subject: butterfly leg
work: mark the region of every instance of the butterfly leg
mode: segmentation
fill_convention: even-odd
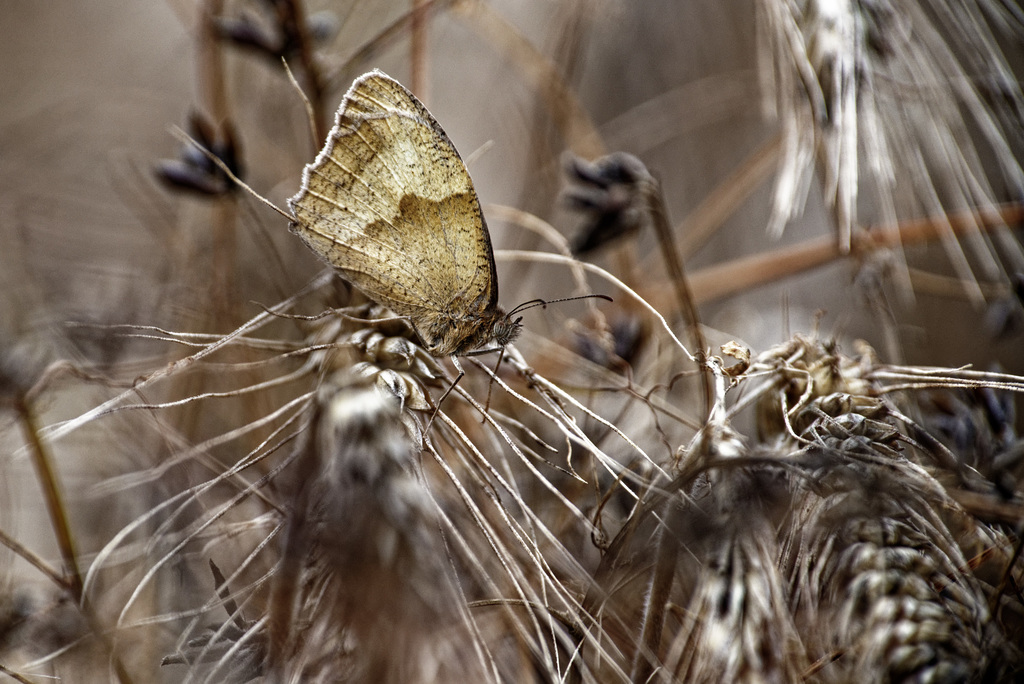
[[[488,384],[488,390],[484,410],[484,415],[482,416],[481,423],[486,422],[487,414],[489,408],[491,397],[491,393],[494,383],[494,377],[492,377]],[[494,368],[493,375],[496,377],[505,353],[505,347],[501,347],[498,358]]]
[[[424,430],[424,434],[428,431],[444,400],[451,392],[464,376],[465,372],[456,355],[449,356],[458,373],[457,377],[441,396],[437,403],[433,412]]]

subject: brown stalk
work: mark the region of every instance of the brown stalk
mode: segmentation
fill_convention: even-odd
[[[782,136],[776,136],[752,153],[693,210],[675,230],[675,234],[679,236],[679,248],[682,259],[687,259],[699,250],[722,224],[731,216],[744,200],[766,180],[777,167],[779,154],[782,148]]]
[[[114,645],[107,635],[84,595],[82,576],[78,565],[73,536],[59,481],[50,452],[39,436],[38,427],[34,412],[23,396],[15,399],[15,409],[20,419],[32,460],[43,492],[52,526],[67,573],[66,577],[59,581],[59,585],[69,591],[79,609],[90,625],[94,637],[103,643],[110,656],[111,662],[120,681],[127,684],[133,681],[114,649]],[[50,577],[50,572],[36,565]]]
[[[214,215],[212,223],[214,227],[211,255],[211,284],[212,310],[220,313],[215,318],[233,327],[239,322],[234,314],[236,306],[235,283],[237,244],[237,202],[232,194],[217,199],[213,211]]]
[[[201,8],[201,24],[198,37],[198,58],[202,103],[200,109],[208,113],[214,126],[213,134],[219,142],[223,142],[227,131],[233,130],[224,69],[224,50],[217,23],[223,11],[223,0],[207,0]],[[237,213],[233,196],[229,194],[219,197],[214,206],[210,291],[216,319],[227,319],[234,326],[234,318],[231,313],[234,285],[236,246],[236,224]]]
[[[553,121],[566,142],[566,147],[582,158],[594,159],[607,153],[602,137],[588,114],[550,60],[535,47],[520,33],[486,4],[477,0],[463,0],[453,5],[453,10],[467,21],[488,45],[517,65],[533,91],[546,94],[549,98],[548,105]]]
[[[410,35],[411,83],[411,89],[423,103],[429,104],[427,50],[427,35],[429,0],[412,0]]]
[[[690,283],[696,303],[704,303],[803,272],[844,258],[861,256],[879,248],[893,248],[931,241],[941,236],[949,228],[957,236],[976,230],[990,230],[1024,221],[1024,203],[1009,203],[936,217],[907,220],[894,227],[881,227],[860,231],[860,240],[855,240],[849,253],[843,253],[833,235],[816,238],[794,246],[744,257],[702,269],[690,275]]]
[[[56,472],[53,466],[53,460],[45,444],[40,440],[34,412],[24,398],[18,398],[16,402],[16,410],[21,421],[24,434],[30,450],[31,459],[39,480],[43,492],[51,522],[67,574],[66,579],[60,583],[69,590],[77,603],[81,603],[83,583],[79,568],[72,534],[66,508]]]
[[[201,5],[200,16],[200,25],[198,39],[198,53],[199,79],[201,86],[201,97],[206,106],[208,114],[212,117],[217,126],[229,119],[229,113],[220,38],[217,23],[223,11],[223,0],[207,0]]]
[[[710,374],[703,361],[708,351],[708,345],[701,326],[699,314],[689,281],[685,273],[675,245],[674,234],[668,220],[667,210],[660,182],[651,176],[649,182],[643,184],[646,199],[661,251],[667,265],[679,306],[686,319],[694,347],[694,352],[699,366],[703,393],[703,409],[702,414],[706,419],[710,414],[714,399],[714,394]]]
[[[287,671],[288,660],[294,657],[298,646],[296,640],[302,633],[295,623],[301,616],[297,615],[296,602],[302,583],[303,565],[309,554],[311,524],[309,517],[313,485],[317,467],[317,458],[313,427],[307,435],[305,444],[299,452],[295,466],[297,471],[304,475],[291,501],[286,521],[283,544],[271,590],[270,600],[267,612],[268,622],[267,628],[268,640],[267,662],[270,673],[278,677]]]
[[[291,0],[284,2],[274,2],[278,12],[278,22],[290,43],[289,47],[298,57],[299,70],[304,79],[305,90],[312,104],[315,118],[317,140],[322,140],[326,135],[327,127],[323,102],[325,88],[323,78],[313,54],[304,7],[301,0]]]
[[[24,684],[34,684],[32,681],[12,670],[11,670],[0,663],[0,672],[10,677],[15,680]]]
[[[53,567],[37,554],[0,529],[0,543],[8,548],[17,555],[41,572],[55,584],[69,591],[70,587],[66,577]]]
[[[341,72],[346,72],[349,67],[369,61],[382,50],[405,37],[411,30],[414,18],[418,13],[425,20],[430,14],[451,4],[455,0],[418,0],[416,5],[393,21],[374,36],[359,46],[357,50],[343,60]]]
[[[651,680],[658,657],[659,649],[665,622],[666,613],[678,563],[679,545],[667,525],[663,523],[658,536],[658,546],[650,593],[648,597],[640,638],[631,669],[631,681],[635,684],[642,684]],[[668,499],[662,508],[662,512],[673,503]]]

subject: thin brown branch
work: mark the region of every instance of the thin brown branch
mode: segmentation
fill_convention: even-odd
[[[13,679],[24,684],[34,684],[33,682],[25,677],[1,664],[0,665],[0,673],[6,674]]]
[[[430,4],[429,0],[412,0],[410,39],[411,89],[423,103],[429,103],[428,80],[428,57],[427,52],[428,36],[427,32],[429,15],[428,11]]]
[[[658,547],[651,587],[646,603],[643,623],[639,641],[631,670],[631,681],[638,684],[650,681],[654,673],[655,664],[659,662],[659,649],[666,618],[666,609],[669,603],[678,563],[679,543],[667,526],[662,526],[658,538]],[[669,498],[664,504],[669,507],[675,503]]]
[[[348,75],[347,71],[349,67],[367,62],[383,50],[399,40],[404,38],[411,29],[414,19],[417,15],[426,20],[433,12],[441,10],[451,4],[455,0],[422,0],[417,5],[397,18],[372,37],[360,45],[357,50],[342,61],[341,73]]]
[[[201,97],[205,106],[206,113],[210,116],[218,128],[230,118],[224,72],[222,43],[217,22],[223,11],[223,0],[206,0],[202,5],[200,11],[200,23],[197,40],[199,79],[201,86]]]
[[[111,663],[119,680],[124,684],[129,684],[132,680],[115,650],[113,642],[105,632],[83,591],[83,580],[78,564],[74,541],[67,510],[51,454],[40,436],[34,412],[23,396],[15,401],[15,405],[44,496],[60,552],[67,571],[67,578],[58,583],[70,593],[79,609],[90,625],[95,638],[101,642],[110,655]]]
[[[879,227],[862,231],[849,254],[843,254],[833,235],[813,239],[794,246],[744,257],[702,269],[689,275],[696,303],[703,303],[724,297],[804,272],[844,258],[862,256],[880,248],[904,247],[930,241],[939,237],[947,225],[958,235],[977,230],[989,230],[1024,222],[1024,203],[1010,203],[937,217],[916,219],[903,222],[894,227]]]
[[[699,250],[722,224],[734,213],[744,200],[768,179],[777,166],[782,147],[782,136],[775,136],[752,153],[693,210],[675,230],[675,234],[679,236],[679,249],[683,259],[687,259]]]
[[[323,102],[325,89],[322,74],[314,56],[303,3],[299,0],[291,0],[287,2],[278,2],[274,3],[278,10],[278,20],[288,42],[287,53],[297,55],[299,68],[304,81],[305,89],[312,104],[315,117],[317,139],[322,139],[326,136],[327,126]]]
[[[603,140],[592,120],[552,62],[511,25],[496,13],[485,3],[474,0],[464,0],[453,5],[453,11],[466,20],[488,45],[518,66],[527,82],[535,92],[544,94],[549,98],[547,104],[554,123],[565,140],[567,148],[583,158],[594,159],[608,153]]]
[[[652,177],[649,182],[644,184],[645,191],[654,229],[658,238],[661,251],[666,262],[680,308],[686,318],[699,366],[704,399],[702,416],[707,419],[714,401],[714,393],[709,372],[702,361],[709,350],[708,344],[702,329],[700,318],[693,292],[679,256],[670,224],[660,182]]]
[[[78,563],[67,511],[57,474],[53,466],[53,460],[46,446],[39,436],[39,431],[33,411],[27,402],[22,399],[17,401],[16,407],[29,448],[31,456],[45,499],[48,512],[61,555],[66,567],[67,580],[61,584],[66,586],[77,603],[81,603],[83,583]]]
[[[0,543],[7,547],[12,551],[48,577],[56,585],[66,590],[70,589],[67,579],[57,570],[50,565],[42,558],[37,554],[0,529]]]

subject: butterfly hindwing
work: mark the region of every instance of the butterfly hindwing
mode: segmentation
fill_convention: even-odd
[[[288,203],[296,219],[292,229],[316,252],[369,297],[410,318],[423,337],[433,328],[449,326],[443,319],[457,320],[483,316],[496,309],[497,287],[491,244],[469,173],[450,140],[424,106],[404,87],[378,70],[358,78],[343,100],[327,143],[314,162],[306,167],[301,190]]]

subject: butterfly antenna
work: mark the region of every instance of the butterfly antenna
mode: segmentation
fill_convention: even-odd
[[[550,304],[579,300],[585,299],[596,298],[602,299],[611,302],[615,301],[611,297],[601,294],[590,294],[557,299],[553,300],[536,299],[525,302],[517,306],[507,314],[510,317],[517,313],[539,306],[545,307]]]
[[[268,206],[291,222],[295,222],[295,216],[279,208],[275,204],[258,193],[236,175],[225,162],[183,130],[174,125],[171,130],[172,134],[184,143],[193,145],[198,149],[213,163],[234,183],[246,191],[256,199]]]

